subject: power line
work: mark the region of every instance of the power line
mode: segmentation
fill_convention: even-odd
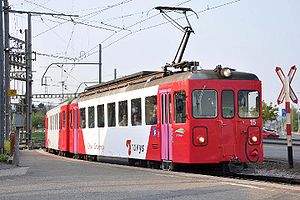
[[[123,39],[134,33],[136,33],[136,31],[132,31],[129,29],[137,25],[140,25],[145,22],[151,19],[160,15],[160,13],[159,13],[157,14],[156,14],[141,20],[130,25],[124,28],[123,29],[111,34],[111,35],[106,38],[100,42],[101,44],[107,41],[114,36],[119,33],[125,30],[131,31],[130,32],[130,33],[118,39],[105,47],[106,48],[116,43],[122,39]],[[96,45],[85,53],[84,55],[79,57],[80,58],[84,59],[92,55],[93,55],[99,51],[95,51],[91,53],[89,53],[98,47],[98,45]],[[182,5],[191,1],[192,0],[187,0],[175,5],[178,6]],[[151,10],[154,10],[152,9],[149,10],[141,12],[142,14],[146,12],[147,14],[148,15]],[[130,16],[132,15],[130,14],[129,14]]]
[[[75,29],[76,24],[74,24],[72,29],[68,43],[65,51],[65,53],[66,55],[71,42]]]
[[[30,4],[38,6],[36,8],[40,8],[39,7],[44,9],[47,10],[58,13],[61,13],[57,11],[44,6],[43,5],[44,5],[50,1],[50,0],[45,3],[42,5],[28,0],[22,0]],[[34,9],[32,10],[35,10],[35,7]]]
[[[154,25],[150,26],[134,31],[131,32],[126,35],[121,37],[107,45],[103,47],[103,49],[107,48],[118,42],[123,39],[129,36],[130,35],[143,31],[154,28],[171,23],[168,21]],[[232,1],[209,8],[209,7],[203,10],[196,12],[198,14],[206,12],[212,10],[216,9],[232,4],[236,3],[242,0],[235,0],[233,1]],[[173,20],[177,21],[185,18],[185,16],[184,17],[180,17]],[[86,57],[93,55],[97,52],[94,52],[90,54]],[[186,16],[190,16],[194,15],[196,14],[190,14]]]
[[[93,25],[86,23],[82,21],[77,21],[71,18],[72,19],[66,19],[58,17],[53,17],[55,18],[63,20],[77,24],[83,25],[99,29],[110,31],[115,32],[115,30],[99,26],[95,25]]]
[[[105,11],[106,11],[119,6],[122,5],[129,3],[134,0],[125,0],[120,2],[119,2],[115,4],[107,6],[99,11],[92,12],[88,14],[82,16],[79,18],[84,18],[88,16],[90,17],[87,18],[82,20],[85,21],[98,15]]]
[[[59,56],[51,54],[41,53],[36,52],[36,55],[48,57],[60,59],[62,59],[74,61],[78,61],[79,59],[75,57],[73,58],[74,57]]]

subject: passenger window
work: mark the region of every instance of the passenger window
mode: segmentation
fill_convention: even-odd
[[[72,111],[69,111],[69,126],[72,130],[73,126],[73,122],[72,115]]]
[[[192,93],[193,117],[195,118],[215,118],[217,115],[217,92],[214,90],[194,90]]]
[[[94,106],[90,107],[88,107],[88,127],[90,128],[94,128],[95,126],[94,122],[95,120],[95,115]]]
[[[222,91],[222,117],[225,118],[233,118],[234,116],[235,111],[234,110],[234,92],[229,90],[226,90]]]
[[[185,91],[181,91],[179,92],[175,92],[174,96],[175,104],[175,122],[178,123],[185,123],[186,121],[186,95]]]
[[[132,126],[137,126],[141,125],[141,98],[137,98],[139,99],[132,99],[131,102],[131,118]]]
[[[127,126],[128,124],[128,110],[127,101],[121,101],[118,103],[119,109],[119,126]]]
[[[146,125],[150,125],[157,124],[157,97],[156,95],[154,96],[146,97],[145,100],[145,113]]]
[[[102,104],[103,105],[98,105],[97,108],[97,117],[98,127],[104,127],[105,124],[103,123],[105,122],[104,117],[104,105]]]
[[[61,127],[60,114],[58,113],[56,114],[57,118],[57,129],[58,131]]]
[[[107,109],[108,123],[108,127],[114,127],[116,124],[115,109],[115,103],[108,103],[107,105]]]
[[[260,110],[260,106],[259,101],[260,103],[260,97],[258,91],[256,91],[242,90],[238,92],[238,113],[240,118],[255,118],[259,117]]]
[[[57,115],[59,114],[55,114],[55,130],[58,130],[58,118]]]
[[[85,108],[81,108],[80,111],[80,128],[85,128],[86,126],[86,119]]]

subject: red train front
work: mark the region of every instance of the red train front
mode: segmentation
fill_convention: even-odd
[[[261,102],[261,81],[253,74],[240,72],[227,68],[217,67],[213,70],[191,70],[169,74],[154,72],[141,73],[125,77],[89,88],[76,99],[68,105],[67,110],[65,103],[62,109],[53,109],[64,113],[59,121],[61,130],[59,134],[65,134],[59,137],[59,145],[48,146],[57,138],[51,136],[51,130],[47,130],[47,147],[74,154],[81,154],[95,156],[107,156],[127,159],[131,161],[145,161],[149,163],[178,163],[191,164],[224,163],[236,162],[243,163],[263,161]],[[54,117],[47,116],[49,127],[59,127],[50,123],[57,124]],[[51,110],[48,114],[54,116],[55,112]],[[138,123],[134,123],[136,119],[140,119]],[[64,117],[68,112],[70,117]],[[70,120],[67,124],[65,120]]]

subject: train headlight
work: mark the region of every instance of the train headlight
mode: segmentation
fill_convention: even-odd
[[[258,140],[259,139],[255,136],[254,135],[251,139],[253,143],[256,143]]]
[[[222,68],[220,72],[222,76],[226,77],[227,78],[231,76],[231,70],[228,68]]]
[[[201,143],[201,144],[205,142],[205,138],[203,137],[199,137],[198,141],[199,139],[199,143]]]

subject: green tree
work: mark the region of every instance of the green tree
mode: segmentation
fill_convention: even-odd
[[[44,115],[40,114],[42,113],[37,112],[33,112],[32,115],[32,124],[33,128],[37,129],[38,128],[44,127],[44,119],[45,119]]]
[[[275,104],[275,106],[273,106],[272,101],[269,105],[263,101],[262,106],[262,112],[263,122],[276,120],[276,118],[278,114],[278,108]]]
[[[299,115],[297,108],[295,108],[292,104],[291,109],[291,119],[292,127],[292,131],[297,132],[298,130],[298,113]]]

